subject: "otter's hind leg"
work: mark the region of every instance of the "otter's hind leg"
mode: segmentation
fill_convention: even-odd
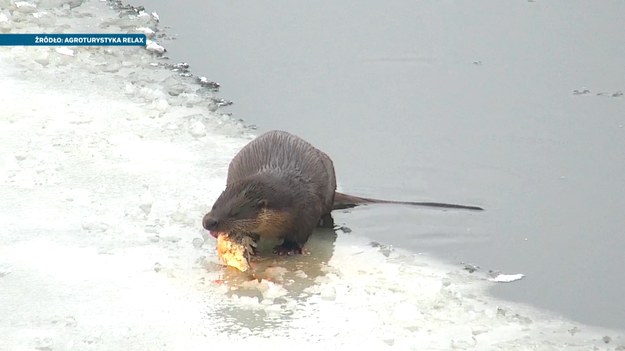
[[[322,216],[317,225],[318,227],[323,228],[333,228],[334,226],[334,222],[333,218],[330,213],[329,213]]]

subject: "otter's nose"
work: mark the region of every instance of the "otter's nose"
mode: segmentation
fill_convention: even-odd
[[[216,220],[210,216],[206,215],[203,219],[203,227],[207,230],[215,230],[218,224],[217,220]]]

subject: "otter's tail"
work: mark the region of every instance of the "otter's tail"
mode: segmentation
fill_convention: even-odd
[[[483,208],[475,206],[430,202],[416,202],[394,201],[383,200],[359,197],[341,193],[336,191],[333,206],[333,210],[351,208],[359,205],[377,203],[396,204],[400,204],[420,206],[441,208],[448,209],[483,210]]]

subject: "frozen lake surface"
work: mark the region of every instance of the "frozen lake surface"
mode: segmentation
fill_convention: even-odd
[[[448,263],[469,262],[485,269],[524,273],[526,278],[514,284],[497,284],[488,291],[496,296],[546,309],[583,323],[625,330],[625,284],[621,278],[625,264],[625,239],[623,223],[625,161],[625,114],[625,33],[622,29],[625,2],[570,0],[536,1],[378,1],[374,0],[344,1],[321,0],[306,4],[285,0],[258,0],[251,3],[210,0],[179,3],[163,0],[142,3],[157,10],[170,26],[175,40],[164,39],[171,58],[188,62],[197,74],[206,74],[223,83],[221,94],[236,103],[227,110],[264,130],[279,128],[295,132],[332,156],[340,185],[349,193],[391,199],[443,201],[480,204],[488,210],[478,216],[455,216],[403,207],[376,206],[340,219],[364,236],[416,252],[431,253]]]
[[[228,161],[253,136],[250,131],[215,108],[221,102],[212,92],[144,48],[53,48],[16,47],[0,49],[0,194],[0,328],[0,350],[197,350],[209,347],[258,347],[262,349],[292,349],[294,339],[299,349],[317,349],[324,346],[364,346],[379,349],[589,350],[625,347],[623,332],[586,326],[530,307],[491,298],[484,291],[493,284],[482,271],[471,273],[462,266],[443,264],[432,257],[373,243],[355,227],[334,231],[319,230],[309,244],[312,255],[283,258],[265,258],[259,280],[251,280],[218,264],[212,239],[202,244],[200,220],[224,186]],[[141,12],[113,10],[104,2],[46,1],[20,2],[0,0],[0,32],[137,32],[158,28],[156,16]],[[428,216],[445,216],[469,229],[480,220],[479,214],[436,212]],[[364,225],[370,209],[362,208],[335,214],[339,225],[352,217]]]

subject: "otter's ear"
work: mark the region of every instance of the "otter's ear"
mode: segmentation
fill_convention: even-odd
[[[268,203],[268,202],[266,199],[262,199],[257,202],[257,208],[263,208],[267,207]]]

